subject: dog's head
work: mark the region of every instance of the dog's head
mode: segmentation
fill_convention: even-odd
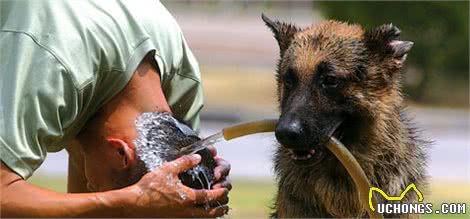
[[[293,25],[271,20],[262,14],[263,20],[272,31],[280,46],[280,57],[277,74],[278,84],[278,96],[281,114],[275,133],[278,140],[291,154],[292,159],[299,164],[308,163],[317,156],[321,156],[325,141],[332,135],[340,139],[347,145],[357,140],[360,130],[366,126],[367,121],[373,119],[376,114],[392,109],[400,104],[402,99],[399,86],[400,70],[413,43],[399,40],[400,29],[392,25],[383,25],[371,31],[366,31],[360,26],[334,21],[325,21],[304,29],[299,28]]]

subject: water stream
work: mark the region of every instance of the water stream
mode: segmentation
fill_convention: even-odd
[[[180,154],[188,155],[193,154],[208,147],[209,146],[214,145],[224,140],[223,132],[219,132],[217,133],[212,135],[208,137],[180,149]]]

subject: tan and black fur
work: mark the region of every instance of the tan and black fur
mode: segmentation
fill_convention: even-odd
[[[354,183],[341,164],[323,145],[327,138],[334,135],[342,141],[357,159],[369,178],[372,185],[380,188],[390,195],[399,195],[409,183],[415,183],[420,189],[424,189],[425,179],[426,142],[419,139],[414,128],[405,114],[400,86],[400,71],[413,42],[399,40],[400,29],[390,24],[381,26],[369,31],[364,30],[361,26],[335,21],[324,21],[303,29],[293,25],[271,20],[263,15],[263,19],[268,27],[272,30],[280,48],[280,58],[277,71],[278,91],[278,98],[281,115],[276,130],[276,137],[280,143],[274,157],[275,167],[278,183],[278,191],[271,217],[367,217],[366,211],[359,203]],[[407,201],[416,201],[416,194],[407,194]],[[298,161],[298,157],[304,157],[310,152],[311,158]],[[388,217],[408,217],[412,215],[384,215]],[[377,196],[381,203],[385,203],[381,196]]]

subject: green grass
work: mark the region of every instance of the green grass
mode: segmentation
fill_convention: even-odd
[[[276,189],[274,182],[267,180],[259,180],[233,179],[233,189],[230,194],[230,218],[267,218],[272,204]],[[452,218],[457,219],[470,218],[469,210],[470,212],[470,185],[463,183],[440,181],[431,182],[430,190],[432,195],[429,196],[425,196],[425,201],[433,203],[435,208],[440,206],[440,203],[445,202],[461,203],[463,202],[467,203],[467,210],[466,214],[454,215],[424,215],[421,217],[426,219],[445,218]],[[66,177],[33,176],[29,181],[34,184],[51,189],[55,191],[64,192],[66,189]]]
[[[233,182],[233,189],[230,194],[230,205],[231,209],[230,214],[233,218],[265,218],[269,215],[270,209],[273,203],[273,199],[276,191],[276,188],[274,182],[266,181],[252,181],[235,179]]]

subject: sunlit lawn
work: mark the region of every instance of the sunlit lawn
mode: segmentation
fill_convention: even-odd
[[[233,182],[234,187],[230,195],[230,205],[231,209],[229,218],[267,218],[269,214],[271,204],[273,203],[273,198],[275,194],[275,187],[274,183],[267,180],[243,180],[237,177]],[[425,196],[425,201],[433,203],[435,206],[439,206],[443,202],[463,202],[467,203],[467,213],[464,215],[423,215],[423,218],[469,218],[470,202],[470,185],[462,183],[450,182],[433,182],[431,185],[432,196]],[[62,192],[66,190],[66,185],[64,177],[33,176],[30,180],[32,183],[58,191]]]

